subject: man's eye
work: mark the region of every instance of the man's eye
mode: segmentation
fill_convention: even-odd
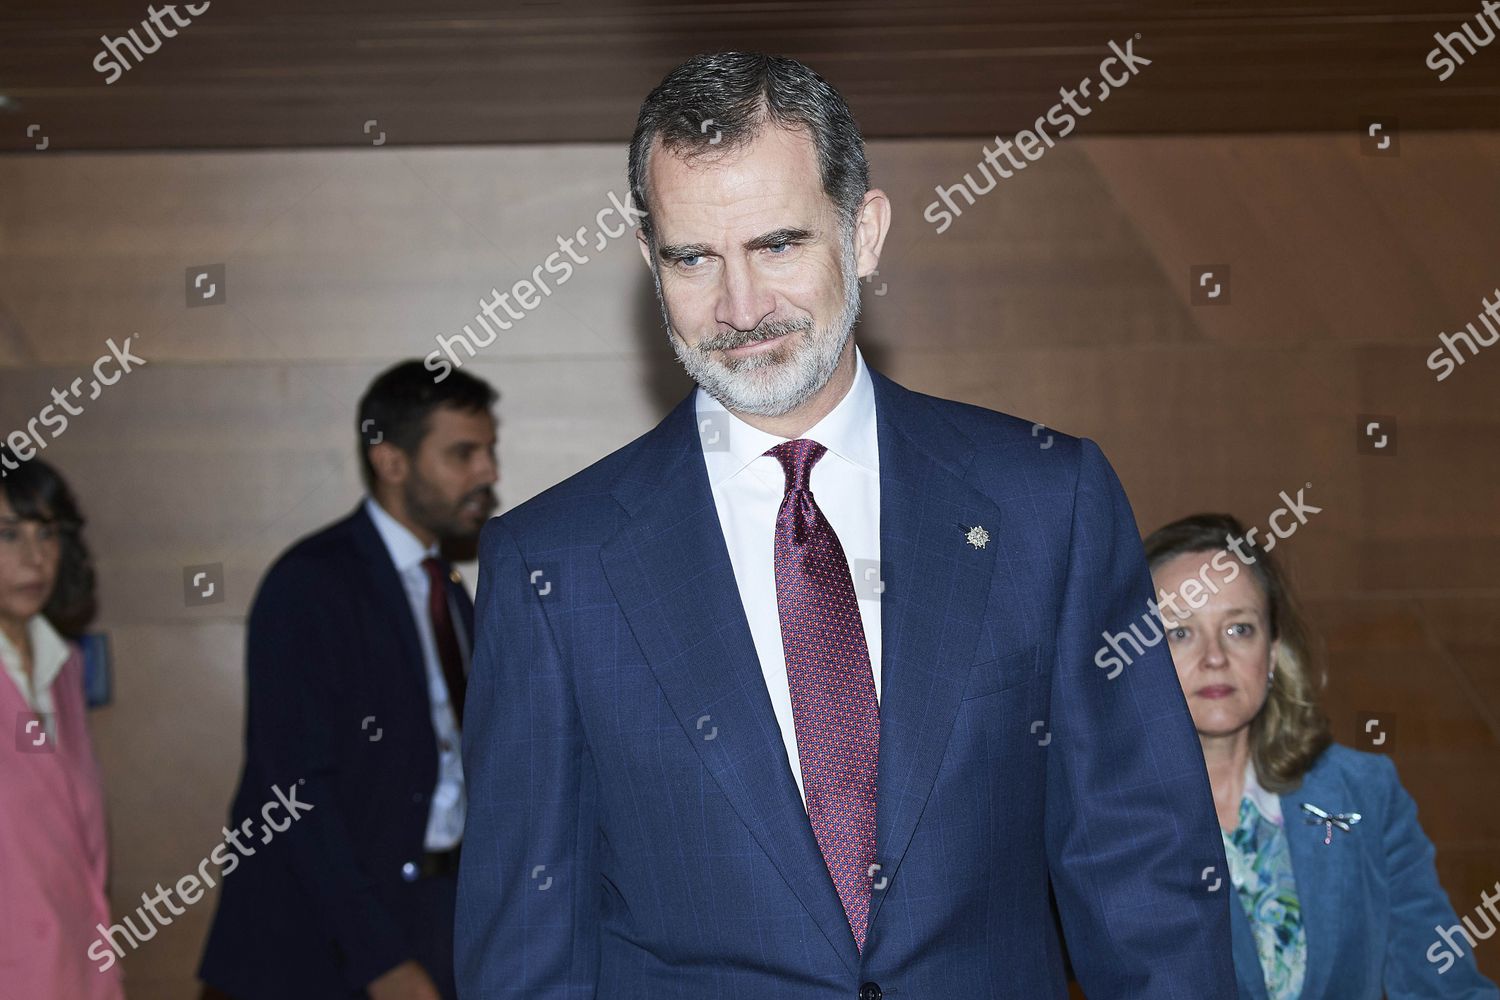
[[[694,267],[703,259],[702,255],[690,255],[678,258],[678,264],[683,267],[690,268]]]
[[[775,255],[780,255],[780,251],[788,249],[793,245],[787,242],[780,243],[774,244],[766,248],[769,250]]]

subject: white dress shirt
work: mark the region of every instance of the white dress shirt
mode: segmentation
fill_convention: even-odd
[[[761,431],[735,416],[700,387],[695,402],[708,477],[741,599],[794,778],[805,799],[777,599],[774,550],[777,517],[785,494],[785,475],[779,460],[763,453],[787,439]],[[880,556],[879,513],[880,488],[878,443],[873,382],[856,348],[856,375],[851,387],[835,408],[803,435],[828,448],[812,470],[809,485],[816,502],[837,535],[850,563],[878,701],[881,688],[881,634],[878,568]]]
[[[55,707],[51,687],[70,654],[66,642],[42,614],[34,614],[26,625],[32,658],[32,671],[30,680],[22,670],[20,653],[4,634],[0,631],[0,661],[5,673],[16,686],[29,708],[39,716],[49,737],[56,740]]]
[[[432,794],[424,844],[427,851],[447,851],[461,843],[466,814],[466,799],[460,747],[460,736],[435,642],[428,606],[430,582],[422,563],[428,556],[438,556],[437,544],[425,549],[419,539],[371,498],[367,498],[365,506],[398,572],[409,600],[424,660],[433,726],[437,739],[440,777]],[[452,616],[455,628],[462,632],[462,619],[455,610]],[[466,648],[464,637],[459,635],[460,648]]]

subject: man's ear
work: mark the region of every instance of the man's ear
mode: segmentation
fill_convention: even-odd
[[[368,456],[375,471],[377,483],[403,484],[410,472],[410,457],[399,447],[387,439],[368,448]]]
[[[883,244],[891,224],[891,210],[888,196],[881,189],[871,189],[865,193],[855,220],[854,240],[856,253],[857,274],[861,278],[868,277],[876,271]]]

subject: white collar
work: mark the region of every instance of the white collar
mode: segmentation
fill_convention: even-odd
[[[0,632],[0,655],[5,671],[33,704],[41,700],[41,692],[48,691],[70,655],[68,644],[41,613],[32,616],[27,625],[27,630],[32,652],[33,668],[30,685],[21,671],[21,658],[19,652],[4,634]]]
[[[393,517],[372,497],[366,497],[365,508],[397,569],[403,573],[414,567],[420,567],[424,559],[438,555],[438,546],[435,541],[430,547],[424,547],[421,542],[408,528]]]
[[[816,441],[845,460],[872,472],[878,471],[878,437],[875,431],[875,403],[873,383],[860,351],[855,347],[856,369],[853,383],[836,406],[801,437]],[[701,430],[705,416],[715,414],[726,421],[727,449],[705,449],[710,483],[715,486],[737,475],[772,447],[790,439],[761,431],[727,409],[699,386],[694,401]]]
[[[1284,825],[1280,796],[1265,789],[1258,780],[1252,758],[1247,760],[1245,769],[1243,797],[1247,797],[1264,818],[1279,827]]]

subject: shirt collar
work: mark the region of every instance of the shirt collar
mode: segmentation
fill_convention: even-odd
[[[365,508],[398,571],[404,572],[414,567],[419,567],[425,558],[438,555],[437,543],[425,548],[417,537],[383,508],[373,497],[366,497]]]
[[[35,701],[40,700],[42,692],[48,691],[70,655],[67,643],[43,614],[35,614],[28,622],[27,630],[32,652],[33,670],[29,696]],[[24,693],[28,689],[21,671],[19,650],[0,632],[0,658],[3,662],[5,671]]]
[[[816,441],[841,458],[871,472],[878,472],[878,436],[875,431],[875,403],[873,382],[857,346],[855,350],[856,370],[852,385],[836,406],[801,437]],[[711,485],[716,486],[741,472],[770,448],[790,439],[762,431],[730,412],[717,400],[700,387],[696,391],[695,406],[702,437],[714,432],[704,424],[709,419],[724,421],[720,431],[725,448],[704,447]]]
[[[1248,798],[1263,817],[1278,827],[1283,825],[1283,815],[1279,796],[1265,789],[1259,782],[1252,758],[1247,761],[1245,769],[1243,797]]]

